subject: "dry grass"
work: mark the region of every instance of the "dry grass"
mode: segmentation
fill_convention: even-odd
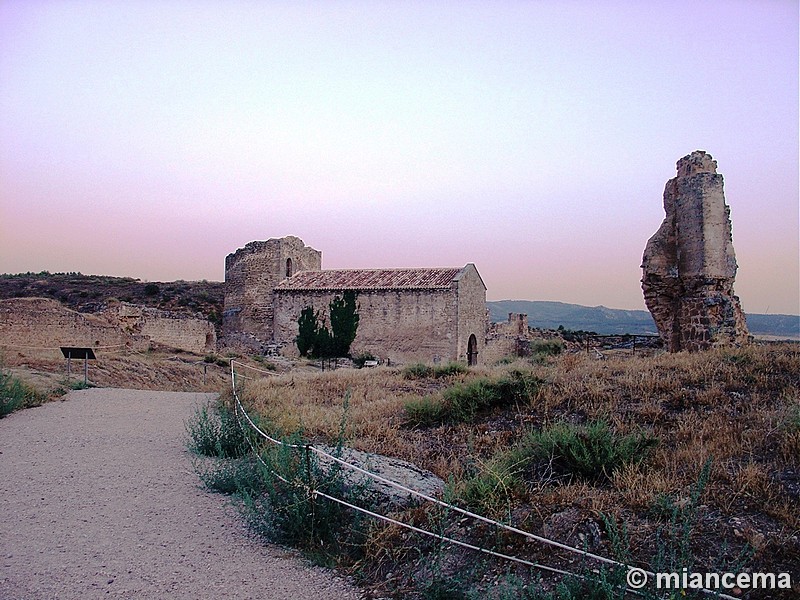
[[[659,502],[686,503],[705,461],[713,461],[710,478],[697,516],[696,537],[692,540],[699,564],[713,565],[724,559],[728,547],[741,550],[748,541],[756,552],[753,567],[800,571],[800,345],[785,344],[718,350],[695,354],[663,354],[650,357],[618,356],[603,361],[579,352],[552,358],[543,364],[517,363],[475,370],[443,379],[405,379],[400,371],[385,368],[358,370],[344,369],[323,374],[290,374],[248,382],[244,394],[247,404],[285,433],[301,430],[308,439],[332,442],[337,438],[343,418],[345,396],[350,398],[344,425],[347,443],[355,448],[405,459],[457,483],[492,468],[492,457],[514,445],[527,432],[559,422],[583,423],[602,417],[621,435],[643,430],[660,440],[645,462],[622,467],[607,482],[561,481],[530,475],[523,486],[498,492],[510,502],[500,504],[514,523],[541,534],[552,516],[574,508],[582,519],[602,523],[601,513],[626,522],[635,559],[645,565],[654,548],[659,522],[652,512]],[[411,399],[440,394],[448,386],[510,371],[524,369],[545,382],[527,404],[484,411],[474,423],[415,428],[409,426],[403,406]],[[398,533],[378,527],[373,540],[377,553],[398,559],[398,552],[382,546],[398,538]],[[521,550],[534,559],[542,551],[527,547]],[[609,540],[602,540],[600,551],[610,553]],[[502,477],[498,477],[498,489],[504,488]]]
[[[204,356],[164,348],[148,352],[135,352],[117,349],[109,350],[100,349],[96,352],[97,360],[89,361],[88,373],[90,383],[95,386],[137,389],[148,389],[168,391],[202,391],[215,392],[229,386],[229,368],[213,363],[204,363]],[[44,394],[58,397],[70,388],[70,383],[84,382],[83,360],[72,360],[70,382],[66,381],[66,362],[59,350],[30,350],[6,351],[0,356],[0,363],[12,373]]]

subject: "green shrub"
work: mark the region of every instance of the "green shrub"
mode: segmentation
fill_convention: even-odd
[[[330,466],[321,465],[315,453],[303,448],[294,448],[285,445],[268,447],[261,454],[260,475],[264,485],[240,491],[244,513],[252,530],[272,541],[286,544],[305,550],[311,557],[324,564],[350,559],[359,559],[363,554],[368,525],[365,515],[310,492],[314,490],[356,504],[363,498],[366,487],[363,483],[355,483],[345,478],[340,465],[334,463]],[[299,435],[284,440],[289,443],[300,443]]]
[[[447,414],[447,410],[441,398],[435,395],[429,395],[416,398],[406,401],[404,407],[407,423],[413,426],[434,426],[442,423],[446,418]]]
[[[481,378],[462,384],[458,384],[443,391],[442,396],[446,405],[449,419],[458,422],[472,422],[479,411],[500,404],[502,396],[497,386],[487,378]]]
[[[354,365],[358,368],[363,368],[367,361],[377,361],[377,357],[375,357],[372,353],[368,352],[361,352],[352,358]]]
[[[541,380],[527,372],[515,370],[500,378],[479,378],[463,384],[458,384],[445,390],[442,394],[447,409],[448,417],[451,421],[460,422],[471,422],[480,411],[499,406],[506,406],[518,403],[527,403],[542,384]]]
[[[240,494],[245,491],[254,492],[263,490],[264,483],[258,463],[254,456],[250,455],[235,459],[205,458],[201,461],[195,461],[194,468],[203,483],[210,491],[225,494]]]
[[[479,378],[463,383],[459,383],[446,389],[440,394],[418,398],[407,401],[404,407],[408,424],[426,426],[436,425],[444,422],[472,422],[480,412],[494,407],[528,403],[540,387],[543,381],[526,371],[514,370],[499,378]],[[421,363],[407,366],[403,373],[406,378],[430,377],[436,370]],[[457,362],[443,368],[442,373],[453,374],[462,372],[467,368]]]
[[[511,453],[503,451],[482,465],[480,471],[473,476],[463,481],[457,491],[456,496],[468,506],[477,508],[487,514],[500,517],[507,515],[514,492],[521,486],[522,481],[520,476],[522,471],[521,465],[515,464]]]
[[[555,356],[563,352],[565,347],[563,341],[558,339],[551,339],[549,340],[536,340],[531,345],[531,352],[533,355],[546,356]]]
[[[450,362],[443,365],[430,366],[422,363],[416,363],[406,366],[403,370],[402,374],[407,379],[438,378],[443,378],[468,372],[468,367],[462,363],[456,362]]]
[[[639,462],[645,458],[649,450],[658,443],[657,439],[642,432],[621,436],[615,433],[605,421],[600,420],[581,425],[558,423],[540,431],[529,433],[520,449],[536,460],[545,460],[551,463],[556,473],[568,476],[575,476],[590,480],[598,480],[610,478],[615,471],[625,465]]]
[[[538,432],[531,432],[513,447],[499,451],[475,470],[474,474],[455,485],[455,494],[462,502],[491,514],[499,515],[509,507],[514,494],[522,489],[525,481],[535,470],[537,462],[555,470],[557,474],[571,477],[575,476],[594,481],[611,476],[614,471],[626,464],[638,462],[644,459],[648,449],[657,443],[655,439],[642,433],[620,436],[616,435],[604,421],[596,421],[583,426],[560,423]]]
[[[24,382],[7,371],[0,369],[0,418],[1,418],[17,410],[28,407],[40,405],[44,400],[44,396],[36,390]]]
[[[221,357],[219,357],[213,354],[209,354],[204,357],[204,363],[211,364],[215,364],[224,368],[229,368],[230,366],[229,361],[228,361]]]
[[[257,362],[265,369],[269,371],[277,371],[277,365],[274,363],[268,360],[262,355],[255,355],[251,358]]]
[[[431,377],[433,373],[433,368],[422,363],[414,363],[409,365],[408,365],[403,369],[402,374],[405,379],[419,379]]]
[[[203,456],[226,458],[239,458],[248,452],[250,448],[245,434],[239,424],[233,411],[225,405],[220,403],[210,408],[205,405],[198,408],[192,418],[186,421],[185,426],[188,435],[187,446],[193,453]]]
[[[465,364],[457,362],[450,362],[446,364],[439,366],[438,365],[433,367],[433,377],[438,378],[442,378],[465,373],[469,370]]]

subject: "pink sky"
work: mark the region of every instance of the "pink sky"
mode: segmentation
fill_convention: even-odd
[[[292,234],[323,252],[324,268],[459,266],[474,261],[488,287],[487,299],[554,300],[619,308],[643,308],[640,265],[643,248],[663,219],[662,192],[680,157],[700,148],[717,159],[731,210],[739,273],[735,287],[747,313],[800,313],[800,218],[798,206],[798,3],[794,1],[622,2],[602,1],[458,2],[78,1],[0,0],[0,272],[65,271],[137,277],[146,280],[223,280],[225,256],[250,241]]]

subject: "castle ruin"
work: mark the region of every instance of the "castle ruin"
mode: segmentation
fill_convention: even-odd
[[[663,199],[666,216],[658,231],[649,240],[644,251],[642,287],[646,304],[669,351],[696,351],[716,346],[746,343],[749,338],[745,317],[733,287],[737,266],[732,241],[730,210],[724,199],[723,176],[716,172],[717,164],[708,153],[697,150],[677,161],[677,176],[666,183]]]
[[[475,266],[471,263],[459,268],[367,269],[322,270],[321,252],[307,246],[298,237],[288,236],[283,238],[252,242],[227,256],[225,266],[225,306],[223,316],[223,337],[225,345],[255,350],[276,349],[287,356],[296,356],[297,321],[303,308],[311,307],[325,318],[331,299],[348,291],[356,292],[360,320],[357,335],[351,347],[352,354],[367,352],[393,363],[416,361],[432,362],[461,360],[470,364],[479,364],[486,341],[487,317],[485,300],[486,288]]]

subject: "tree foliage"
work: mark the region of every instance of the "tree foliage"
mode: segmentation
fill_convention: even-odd
[[[310,306],[303,309],[298,320],[299,331],[296,340],[298,350],[301,356],[306,357],[309,353],[313,351],[319,333],[318,315]]]
[[[359,320],[355,292],[349,291],[342,296],[336,296],[329,304],[330,329],[325,325],[323,317],[310,306],[303,309],[298,320],[298,335],[295,339],[300,355],[316,358],[324,358],[345,357],[349,355],[351,345],[356,336]]]
[[[346,291],[342,297],[336,296],[329,305],[332,336],[332,356],[349,356],[351,344],[355,339],[360,318],[357,311],[356,294],[352,291]]]

